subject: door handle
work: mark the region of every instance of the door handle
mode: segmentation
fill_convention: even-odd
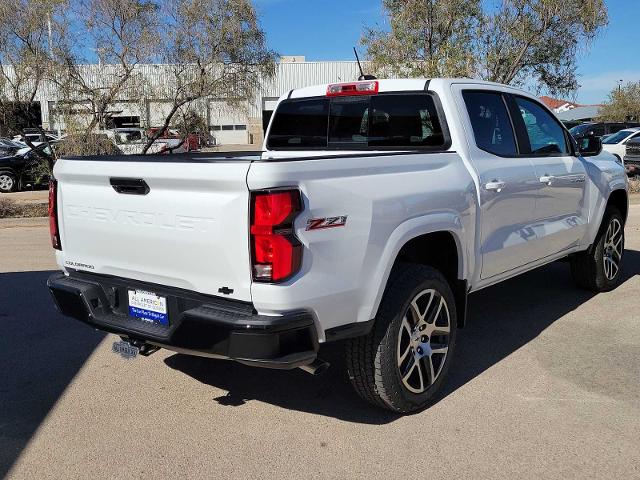
[[[583,175],[577,175],[571,178],[571,183],[583,183],[586,181],[586,177]]]
[[[551,186],[556,178],[555,176],[545,174],[539,178],[540,183],[543,183],[549,185],[547,186]]]
[[[147,183],[143,179],[127,178],[110,178],[110,183],[114,190],[118,193],[123,194],[142,195],[146,195],[149,193],[150,189]]]
[[[489,182],[484,185],[485,190],[492,191],[499,193],[506,187],[506,182],[494,180],[490,182]]]

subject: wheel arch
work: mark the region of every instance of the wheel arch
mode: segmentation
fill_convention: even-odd
[[[612,191],[607,201],[606,207],[613,206],[617,208],[621,213],[626,224],[629,208],[628,195],[626,190],[622,189],[617,189]]]
[[[392,275],[393,268],[402,263],[415,263],[429,265],[439,270],[448,280],[456,299],[457,323],[459,327],[464,327],[466,320],[468,287],[467,272],[473,267],[468,264],[464,239],[464,232],[457,217],[446,222],[435,222],[430,225],[422,224],[415,228],[402,228],[404,234],[394,241],[393,236],[388,243],[392,254],[383,256],[382,264],[385,264],[385,272],[379,285],[373,311],[370,318],[375,318],[383,294]]]
[[[9,167],[0,167],[0,173],[8,173],[16,177],[16,178],[19,176],[17,172],[13,169]]]
[[[466,325],[467,307],[468,283],[464,277],[464,263],[460,241],[454,233],[445,230],[433,232],[417,236],[407,241],[399,251],[393,267],[401,263],[413,263],[431,266],[441,272],[447,280],[453,292],[456,301],[457,321],[457,327],[462,328]]]
[[[451,283],[463,276],[461,269],[460,246],[454,235],[449,231],[438,231],[420,235],[412,238],[405,243],[398,253],[394,262],[394,267],[399,263],[414,263],[428,265],[433,267],[440,271],[447,279]]]

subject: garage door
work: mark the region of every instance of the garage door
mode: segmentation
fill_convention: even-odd
[[[241,108],[231,106],[223,101],[211,101],[209,105],[210,130],[218,145],[248,144],[247,119],[247,114],[245,110]]]

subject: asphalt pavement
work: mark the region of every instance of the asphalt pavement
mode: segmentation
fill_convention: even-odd
[[[469,326],[460,333],[455,360],[442,397],[433,407],[419,414],[401,417],[369,406],[356,397],[346,377],[340,344],[331,345],[321,353],[333,366],[318,378],[299,370],[291,372],[256,369],[225,361],[194,358],[165,351],[128,361],[110,352],[115,336],[103,334],[56,313],[45,287],[46,278],[56,267],[50,247],[46,219],[0,220],[0,444],[0,476],[19,479],[48,478],[257,478],[261,479],[352,478],[470,478],[640,478],[640,317],[638,310],[640,259],[640,206],[633,205],[627,230],[624,282],[616,291],[596,296],[573,287],[567,263],[555,263],[471,296]]]

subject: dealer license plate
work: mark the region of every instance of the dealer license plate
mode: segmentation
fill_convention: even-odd
[[[129,304],[129,315],[140,319],[149,322],[166,326],[169,326],[169,322],[167,308],[167,299],[152,292],[140,290],[128,290]]]

